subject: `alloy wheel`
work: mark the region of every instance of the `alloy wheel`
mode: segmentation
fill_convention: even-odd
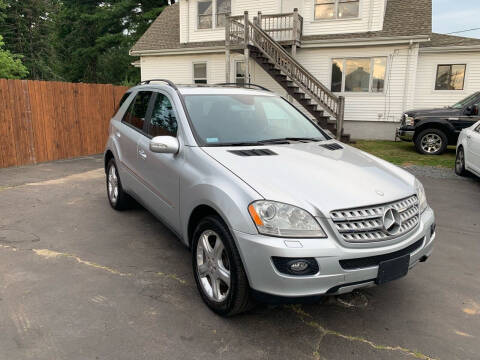
[[[230,291],[231,284],[230,261],[223,242],[218,234],[211,230],[206,230],[199,237],[196,253],[197,263],[197,272],[200,283],[204,293],[211,300],[217,302],[221,302],[226,299]]]
[[[437,152],[441,149],[443,142],[442,138],[437,134],[433,133],[427,133],[421,140],[421,149],[427,153],[432,154]]]
[[[458,149],[460,150],[458,151],[455,164],[457,173],[459,174],[463,172],[464,170],[464,163],[465,159],[463,150],[462,149]]]

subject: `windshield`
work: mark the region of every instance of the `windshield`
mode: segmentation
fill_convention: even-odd
[[[475,93],[460,101],[451,107],[457,109],[462,109],[468,104],[477,96],[478,96],[478,93]]]
[[[290,140],[300,139],[318,141],[326,139],[325,135],[304,115],[294,107],[280,97],[272,96],[246,95],[232,95],[185,95],[186,106],[194,128],[203,145],[208,146],[254,145],[273,141],[286,143]]]

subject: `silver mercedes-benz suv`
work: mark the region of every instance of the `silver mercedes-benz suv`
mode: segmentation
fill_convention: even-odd
[[[265,301],[296,301],[349,292],[355,289],[381,284],[405,276],[409,269],[431,256],[435,234],[434,213],[427,203],[423,186],[413,175],[387,162],[337,141],[286,100],[272,92],[252,86],[242,88],[231,86],[178,86],[167,80],[152,80],[129,90],[111,121],[105,155],[108,199],[115,210],[125,210],[133,197],[170,228],[192,252],[193,273],[202,298],[211,309],[222,315],[231,315],[247,310],[256,298]]]

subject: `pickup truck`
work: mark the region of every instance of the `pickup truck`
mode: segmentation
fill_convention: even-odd
[[[445,152],[448,145],[456,145],[460,133],[463,129],[471,126],[476,122],[480,120],[479,110],[480,104],[480,91],[471,95],[452,106],[443,108],[407,111],[403,114],[400,127],[397,131],[397,137],[404,141],[413,141],[416,149],[419,153],[430,155],[439,155]]]

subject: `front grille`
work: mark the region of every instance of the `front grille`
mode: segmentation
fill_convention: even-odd
[[[424,237],[406,248],[392,253],[387,254],[368,257],[352,259],[344,260],[340,260],[339,262],[342,268],[346,270],[360,269],[369,267],[378,266],[381,262],[386,261],[400,257],[408,254],[412,254],[422,246],[424,242]]]
[[[331,216],[337,230],[344,241],[352,243],[361,243],[376,242],[388,240],[398,237],[407,233],[412,230],[418,225],[419,217],[418,197],[414,195],[407,198],[394,202],[368,207],[352,209],[347,209],[332,211]],[[384,214],[389,209],[394,209],[399,213],[401,220],[401,225],[396,229],[394,233],[387,231],[384,227]]]

